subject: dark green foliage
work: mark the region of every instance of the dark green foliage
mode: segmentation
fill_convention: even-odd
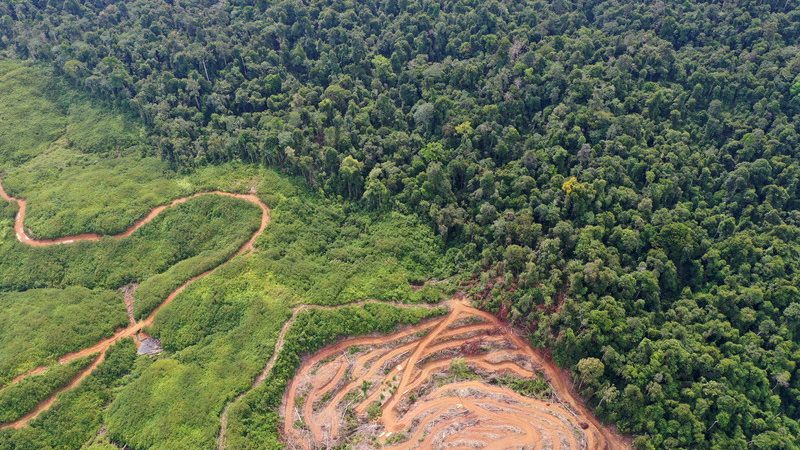
[[[274,211],[273,220],[268,230],[256,243],[263,250],[261,264],[299,295],[307,297],[307,303],[324,304],[339,304],[371,298],[387,300],[407,300],[422,301],[440,298],[440,292],[421,291],[412,292],[409,282],[426,280],[449,272],[441,256],[442,242],[430,233],[428,228],[412,217],[395,213],[383,215],[349,213],[339,204],[319,199],[310,200],[302,196],[285,199]]]
[[[412,324],[443,313],[444,309],[405,309],[386,304],[367,304],[361,307],[344,307],[328,311],[320,310],[303,312],[299,314],[294,324],[287,333],[284,346],[270,375],[262,385],[247,394],[241,401],[232,408],[230,417],[227,444],[230,448],[245,449],[279,449],[283,447],[279,439],[279,425],[278,408],[288,383],[301,363],[302,356],[313,352],[344,337],[355,336],[372,332],[386,333],[401,324]]]

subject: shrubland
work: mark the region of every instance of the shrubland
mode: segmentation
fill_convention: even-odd
[[[127,380],[126,376],[135,363],[136,350],[131,340],[124,340],[110,348],[105,359],[95,371],[75,389],[61,395],[55,405],[40,416],[27,427],[17,430],[0,430],[0,449],[7,450],[40,449],[57,449],[61,450],[78,449],[95,439],[103,419],[103,408],[114,395],[114,389],[124,385]]]
[[[115,329],[125,326],[128,322],[121,294],[107,290],[93,290],[73,285],[64,289],[35,289],[22,292],[0,292],[0,389],[16,376],[38,367],[51,364],[61,355],[90,346],[104,337],[112,334]]]
[[[0,249],[6,257],[0,260],[0,289],[13,290],[78,285],[90,288],[117,288],[126,284],[137,282],[164,271],[179,262],[196,256],[207,257],[221,252],[224,259],[235,252],[257,229],[260,222],[260,209],[242,200],[211,196],[194,199],[166,211],[125,239],[107,239],[96,242],[79,242],[75,244],[33,248],[17,241],[12,229],[0,243]],[[3,222],[7,229],[11,227],[11,222],[7,220]],[[198,264],[192,272],[202,269]]]
[[[13,385],[0,389],[0,423],[12,422],[22,417],[35,408],[37,404],[46,399],[52,391],[66,385],[82,370],[91,364],[97,355],[80,359],[64,365],[57,365],[41,374],[28,377]]]
[[[8,308],[0,308],[0,322],[11,325],[0,333],[7,341],[7,379],[41,364],[52,364],[59,355],[82,348],[127,322],[121,294],[115,289],[134,283],[134,316],[141,320],[172,291],[193,275],[218,266],[218,271],[192,284],[158,315],[147,332],[160,339],[165,352],[156,357],[139,357],[111,394],[86,400],[86,407],[100,411],[77,427],[66,424],[75,418],[69,407],[74,391],[60,396],[52,409],[18,432],[8,432],[0,442],[11,448],[28,448],[31,442],[53,442],[55,448],[76,448],[68,443],[79,436],[97,448],[116,441],[137,448],[213,448],[223,407],[251,384],[273,352],[277,334],[297,304],[339,305],[369,298],[407,302],[437,301],[450,289],[447,283],[412,289],[412,284],[449,275],[451,266],[442,255],[442,240],[417,218],[399,213],[384,215],[357,210],[344,203],[318,195],[297,180],[257,166],[235,163],[199,168],[189,173],[175,173],[161,160],[143,153],[138,144],[94,153],[56,134],[40,137],[40,151],[3,161],[4,183],[10,194],[28,199],[30,218],[25,224],[34,236],[57,236],[86,232],[117,233],[155,206],[178,196],[205,191],[256,192],[271,208],[271,223],[255,243],[255,251],[228,261],[229,257],[258,226],[258,209],[241,201],[220,197],[201,197],[167,210],[128,238],[33,249],[16,242],[12,227],[16,208],[11,202],[0,205],[0,243],[4,256],[0,264],[0,298],[7,299]],[[74,133],[104,135],[103,121],[131,120],[115,109],[100,106],[55,79],[44,66],[4,62],[0,66],[14,77],[0,78],[0,89],[22,90],[35,101],[69,105],[68,111],[89,111],[100,125],[56,108],[40,110],[39,115],[59,115],[58,121]],[[16,120],[25,112],[9,102],[7,113]],[[40,428],[45,422],[52,427],[45,436]],[[89,440],[90,434],[102,429],[105,433]],[[41,88],[26,89],[28,83]]]
[[[256,244],[257,252],[229,262],[212,275],[191,286],[161,313],[151,329],[152,334],[160,338],[167,355],[143,366],[109,407],[107,426],[112,439],[139,448],[213,448],[219,429],[221,411],[228,402],[247,389],[272,355],[279,330],[291,313],[291,308],[300,304],[342,305],[369,298],[413,303],[442,298],[446,288],[437,286],[414,292],[410,283],[424,278],[424,274],[439,276],[447,267],[439,249],[441,245],[425,226],[411,218],[399,215],[381,218],[361,213],[346,214],[341,204],[313,196],[296,185],[282,185],[274,174],[265,174],[263,183],[256,190],[272,193],[272,222]],[[345,307],[342,313],[318,326],[341,336],[358,332],[373,323],[399,323],[398,317],[415,317],[395,308],[369,305],[361,309]],[[333,338],[293,348],[301,354],[309,353]],[[391,244],[397,240],[409,241],[414,239],[431,244],[422,246]]]

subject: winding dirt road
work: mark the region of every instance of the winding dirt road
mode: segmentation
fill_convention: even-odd
[[[20,429],[51,407],[59,394],[75,388],[98,367],[105,357],[106,350],[119,340],[130,337],[138,344],[137,335],[145,328],[151,325],[159,313],[190,285],[215,271],[232,259],[253,249],[255,240],[263,233],[270,221],[270,209],[260,198],[253,194],[240,194],[221,191],[212,191],[197,193],[191,196],[178,198],[170,203],[153,208],[148,214],[134,223],[130,228],[119,234],[110,236],[103,236],[90,233],[51,239],[38,240],[30,237],[25,231],[24,222],[27,202],[23,199],[9,196],[3,188],[0,179],[0,198],[18,204],[19,208],[14,225],[17,239],[24,244],[36,247],[71,244],[84,241],[97,241],[101,239],[120,239],[130,236],[137,230],[150,222],[165,210],[202,196],[216,195],[234,198],[249,202],[261,208],[261,219],[260,226],[244,244],[233,254],[219,265],[186,281],[176,289],[142,321],[133,321],[128,327],[118,330],[112,335],[87,348],[61,356],[58,360],[59,364],[65,364],[94,354],[98,355],[96,360],[66,385],[55,392],[22,418],[12,422],[0,424],[0,429],[9,428]],[[41,374],[48,367],[38,367],[14,379],[9,385],[17,383],[30,376]]]
[[[17,239],[24,244],[35,247],[43,247],[64,244],[71,244],[84,241],[97,241],[104,238],[121,239],[130,236],[140,228],[149,223],[165,210],[187,202],[192,199],[204,196],[214,195],[223,196],[244,200],[256,205],[262,210],[261,226],[257,232],[252,235],[251,239],[240,248],[236,255],[240,254],[251,249],[256,238],[261,234],[268,224],[270,219],[269,208],[260,198],[253,194],[241,194],[222,191],[209,191],[196,193],[190,196],[178,198],[167,204],[155,207],[147,214],[136,221],[126,230],[118,234],[106,236],[93,233],[86,233],[52,239],[36,239],[29,236],[25,230],[24,221],[28,204],[25,199],[13,197],[7,194],[2,185],[2,180],[0,180],[0,196],[3,200],[16,203],[19,208],[15,219],[14,228]]]
[[[429,321],[388,336],[368,336],[346,340],[324,349],[305,361],[286,391],[282,408],[284,440],[290,448],[316,448],[340,441],[342,432],[353,425],[346,420],[346,414],[354,414],[369,433],[379,431],[371,437],[381,445],[399,449],[418,448],[464,447],[496,449],[523,446],[527,448],[572,448],[615,449],[630,448],[629,442],[597,421],[575,393],[568,375],[492,315],[470,307],[462,297],[446,302],[451,312],[446,317]],[[143,329],[151,325],[158,314],[192,283],[212,273],[236,256],[252,250],[254,242],[269,224],[270,210],[256,195],[214,191],[198,193],[155,208],[122,233],[110,236],[89,233],[52,239],[36,239],[29,236],[24,226],[27,201],[7,195],[0,182],[0,198],[19,204],[14,226],[17,239],[24,244],[39,247],[128,237],[167,209],[201,196],[218,195],[240,199],[259,206],[262,213],[260,226],[236,252],[219,265],[184,282],[141,322],[130,316],[130,325],[89,347],[60,357],[59,365],[95,354],[95,360],[67,384],[53,393],[22,418],[10,423],[0,424],[0,428],[22,428],[52,406],[60,394],[75,388],[103,362],[108,348],[119,340],[130,337],[136,341]],[[300,313],[309,309],[324,310],[382,302],[375,299],[336,306],[297,305],[280,330],[272,355],[249,389],[241,393],[225,406],[221,415],[217,447],[224,450],[230,407],[268,378],[283,348],[286,335]],[[502,385],[489,384],[482,377],[500,374],[526,378],[543,376],[552,388],[552,401],[526,397]],[[481,376],[467,379],[447,379],[457,358]],[[38,367],[14,379],[11,384],[44,372],[48,367]],[[381,413],[377,424],[369,426],[363,417],[375,415],[375,404]],[[125,290],[126,308],[131,309],[134,294],[132,286]],[[402,307],[419,307],[424,305],[394,305]],[[443,305],[425,305],[434,309]]]
[[[288,448],[329,448],[348,442],[362,448],[424,449],[431,448],[504,448],[620,449],[629,448],[631,443],[596,420],[575,393],[567,375],[491,314],[472,308],[462,298],[450,302],[450,315],[386,336],[374,336],[349,339],[324,349],[305,361],[286,391],[282,411],[284,440]],[[543,376],[552,388],[551,400],[526,397],[497,381],[507,376],[525,379]],[[461,363],[465,369],[455,369]]]

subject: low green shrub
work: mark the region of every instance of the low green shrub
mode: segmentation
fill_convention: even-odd
[[[26,378],[16,384],[8,386],[0,390],[0,423],[7,423],[17,420],[32,410],[36,405],[50,396],[52,392],[65,385],[81,371],[94,361],[97,355],[77,360],[65,365],[56,365],[41,374]]]

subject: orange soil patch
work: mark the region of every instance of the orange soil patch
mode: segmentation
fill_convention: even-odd
[[[370,299],[339,305],[330,306],[324,305],[301,304],[294,307],[290,318],[282,327],[279,333],[272,355],[262,370],[254,380],[249,389],[240,393],[240,394],[225,406],[220,417],[220,430],[217,439],[217,446],[218,450],[224,450],[227,448],[226,443],[226,433],[230,408],[251,391],[261,385],[267,378],[271,372],[284,345],[286,335],[294,324],[299,314],[304,311],[309,310],[316,310],[320,311],[333,310],[343,307],[359,307],[368,304],[380,303],[385,304],[389,303],[398,308],[422,308],[433,309],[438,307],[438,305],[392,303],[391,302]]]
[[[286,391],[282,408],[284,440],[288,448],[330,448],[346,442],[357,448],[429,449],[434,448],[619,449],[631,447],[628,441],[597,421],[575,394],[568,376],[492,315],[470,307],[463,301],[454,300],[449,315],[387,336],[354,338],[324,349],[305,361]],[[501,381],[506,376],[528,379],[542,375],[552,387],[552,399],[527,398],[505,386]]]
[[[80,373],[66,386],[57,391],[22,418],[10,423],[0,424],[0,429],[9,428],[18,429],[25,426],[43,412],[50,408],[59,394],[77,387],[83,380],[95,370],[104,359],[106,351],[115,343],[124,338],[133,338],[137,345],[139,341],[136,336],[152,324],[158,314],[192,283],[212,273],[229,260],[253,249],[254,242],[264,231],[270,220],[270,211],[266,204],[254,194],[241,194],[218,191],[203,192],[174,200],[169,204],[156,207],[125,231],[113,236],[104,236],[90,233],[51,239],[38,240],[30,237],[25,231],[24,226],[26,207],[26,200],[9,196],[0,184],[0,198],[17,203],[19,207],[14,226],[17,239],[24,244],[36,247],[71,244],[83,241],[96,241],[102,239],[120,239],[130,236],[137,230],[151,221],[165,210],[201,196],[218,195],[245,200],[261,208],[261,222],[259,227],[247,241],[233,255],[220,265],[187,280],[176,289],[142,321],[132,321],[128,327],[118,330],[112,335],[87,348],[61,356],[58,360],[59,364],[65,364],[95,354],[99,354],[94,363]],[[39,367],[15,378],[11,384],[17,383],[30,376],[41,373],[48,367]],[[133,302],[132,298],[126,298],[126,303]]]

